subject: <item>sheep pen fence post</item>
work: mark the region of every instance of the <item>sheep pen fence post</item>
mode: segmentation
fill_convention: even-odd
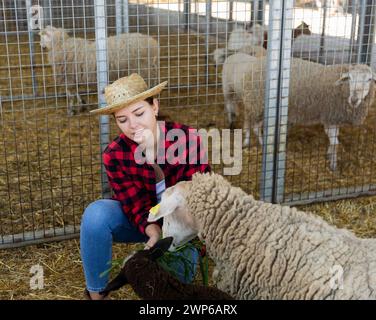
[[[283,1],[274,0],[270,3],[269,14],[268,46],[265,97],[264,126],[262,171],[260,194],[261,199],[268,202],[278,203],[282,201],[284,196],[286,147],[287,127],[288,99],[290,71],[291,43],[293,0]]]
[[[97,85],[99,94],[98,97],[98,103],[99,107],[105,106],[106,102],[104,96],[104,89],[108,82],[108,72],[107,68],[108,64],[107,57],[107,32],[105,8],[105,0],[94,0],[95,12],[96,57],[97,63]],[[110,141],[110,132],[109,115],[100,115],[100,153],[102,154]],[[109,198],[111,194],[107,177],[103,163],[101,165],[101,174],[102,196],[104,198]]]

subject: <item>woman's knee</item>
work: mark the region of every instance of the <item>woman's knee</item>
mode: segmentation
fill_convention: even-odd
[[[100,199],[89,204],[85,210],[82,217],[81,225],[81,229],[87,230],[88,228],[92,230],[96,230],[105,228],[109,226],[109,221],[117,211],[118,207],[117,201],[114,200]]]

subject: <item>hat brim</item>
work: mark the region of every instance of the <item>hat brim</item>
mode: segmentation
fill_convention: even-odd
[[[133,103],[144,100],[145,99],[152,96],[160,93],[164,88],[167,85],[168,81],[164,81],[158,85],[141,93],[123,101],[110,105],[96,109],[90,111],[90,113],[98,115],[109,115],[123,108],[128,106]]]

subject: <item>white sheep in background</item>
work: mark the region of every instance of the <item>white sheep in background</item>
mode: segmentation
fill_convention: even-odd
[[[257,201],[239,188],[233,186],[220,175],[196,173],[191,181],[178,183],[164,191],[157,216],[150,214],[148,220],[155,221],[163,217],[163,236],[174,238],[172,250],[196,235],[205,242],[208,253],[216,265],[216,286],[237,299],[376,299],[376,239],[359,239],[351,232],[331,226],[318,216],[289,207]]]
[[[254,24],[246,29],[248,30],[238,27],[233,30],[229,37],[227,45],[227,50],[239,51],[242,47],[247,46],[261,46],[267,49],[268,35],[268,27],[264,25],[264,27],[259,24]],[[308,25],[302,20],[301,24],[292,30],[292,42],[297,38],[303,35],[312,35]]]
[[[369,107],[373,104],[375,95],[375,82],[376,78],[369,66],[365,65],[351,65],[347,64],[327,66],[292,57],[291,64],[291,70],[288,124],[311,125],[322,124],[330,142],[327,154],[330,161],[330,169],[334,171],[337,166],[337,151],[339,130],[340,126],[348,124],[357,126],[363,124],[368,114]],[[250,140],[250,130],[251,126],[259,136],[259,141],[262,142],[260,124],[263,119],[266,70],[266,57],[260,58],[251,57],[252,61],[247,64],[248,71],[244,76],[243,87],[234,94],[243,101],[244,109],[244,123],[243,127],[245,134],[243,145],[245,147],[249,146]]]
[[[48,49],[48,62],[53,68],[56,85],[64,86],[69,99],[69,104],[68,111],[69,115],[74,114],[73,103],[74,97],[76,95],[81,112],[82,100],[78,92],[78,85],[88,85],[97,83],[96,62],[96,45],[95,41],[76,37],[70,37],[64,29],[48,26],[40,32],[40,41],[41,47]],[[150,85],[155,85],[158,81],[159,59],[159,46],[157,41],[149,36],[137,33],[127,33],[107,38],[109,80],[112,81],[135,72],[139,73]],[[71,94],[72,90],[76,94]]]
[[[254,66],[253,61],[254,63],[255,58],[247,54],[241,53],[237,53],[230,56],[224,61],[222,72],[222,88],[224,96],[225,110],[230,128],[233,128],[235,117],[239,115],[238,108],[238,104],[244,95],[243,89],[244,87],[243,82],[245,74],[252,73]],[[260,144],[262,144],[262,138],[259,132],[261,129],[262,121],[257,122],[259,123],[253,125],[255,133],[260,138]],[[257,79],[253,80],[257,82]]]
[[[247,45],[256,46],[263,46],[264,38],[264,32],[266,27],[263,27],[259,24],[254,24],[248,31],[243,28],[239,27],[235,28],[231,33],[227,45],[227,49],[236,51]]]
[[[267,50],[261,46],[246,45],[248,46],[244,46],[237,50],[230,50],[226,48],[219,48],[213,51],[212,55],[216,65],[218,66],[224,63],[228,57],[237,53],[241,53],[246,54],[257,57],[258,57],[266,56]]]

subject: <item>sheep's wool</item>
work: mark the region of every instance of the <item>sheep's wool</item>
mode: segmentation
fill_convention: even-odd
[[[257,201],[239,188],[233,186],[220,175],[210,174],[194,174],[187,201],[189,210],[199,222],[200,226],[199,236],[205,240],[208,252],[214,261],[218,270],[216,281],[218,288],[239,299],[376,299],[376,241],[372,239],[359,239],[351,232],[331,226],[322,219],[310,213],[303,212],[293,208]]]

